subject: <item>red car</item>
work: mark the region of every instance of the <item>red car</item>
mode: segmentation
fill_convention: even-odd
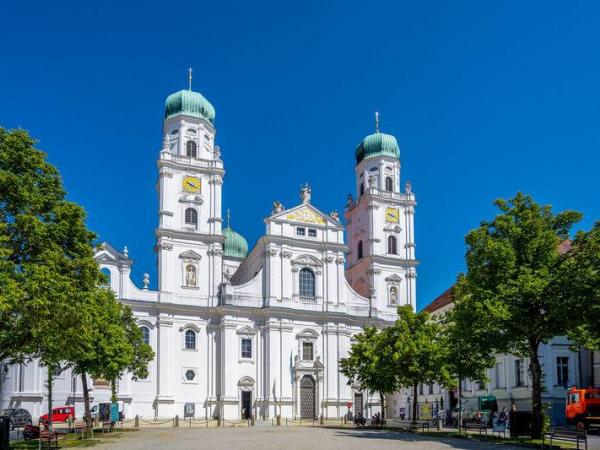
[[[66,422],[70,417],[72,421],[75,421],[75,408],[71,406],[64,406],[53,408],[52,413],[52,422]],[[45,415],[40,416],[40,421],[44,423],[48,422],[48,414],[43,414]]]

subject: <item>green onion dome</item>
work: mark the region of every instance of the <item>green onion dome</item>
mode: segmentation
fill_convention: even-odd
[[[355,154],[357,164],[361,162],[364,159],[376,156],[388,156],[398,158],[400,157],[400,150],[396,139],[394,136],[377,131],[370,135],[366,136],[356,149]]]
[[[169,118],[181,114],[205,119],[214,125],[215,115],[215,110],[211,103],[199,93],[189,90],[182,90],[168,96],[165,103],[165,118]]]
[[[242,236],[233,230],[228,226],[222,230],[222,235],[226,238],[223,247],[223,253],[225,257],[245,258],[247,254],[248,246],[246,239]]]

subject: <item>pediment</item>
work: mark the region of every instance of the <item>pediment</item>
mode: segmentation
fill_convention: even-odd
[[[320,267],[324,264],[323,263],[322,261],[310,255],[302,255],[291,261],[292,265],[311,266],[316,267]]]
[[[317,339],[319,335],[318,334],[317,332],[311,329],[305,329],[296,334],[296,339]]]
[[[256,330],[248,326],[244,326],[236,331],[237,334],[240,335],[254,335],[256,334]]]
[[[254,379],[248,376],[245,376],[238,381],[238,386],[245,387],[250,387],[254,386],[255,382]]]
[[[194,251],[192,250],[187,250],[189,251],[182,252],[179,256],[179,258],[183,259],[192,260],[201,260],[202,256]]]
[[[328,224],[336,226],[340,226],[339,221],[332,218],[319,210],[310,204],[302,204],[293,208],[277,213],[271,217],[271,219],[280,220],[282,219],[288,221],[298,223],[320,225],[324,226]]]
[[[108,264],[114,264],[118,262],[131,263],[131,261],[127,255],[117,250],[106,242],[104,242],[98,246],[94,254],[94,258],[96,261]]]
[[[392,275],[385,278],[385,281],[399,283],[403,280],[402,279],[399,275],[395,274]]]

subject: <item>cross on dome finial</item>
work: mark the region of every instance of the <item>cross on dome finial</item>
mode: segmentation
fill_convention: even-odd
[[[191,67],[189,67],[188,70],[188,84],[189,86],[188,88],[191,92],[192,88],[192,73],[193,71]]]
[[[227,214],[227,227],[231,228],[230,227],[230,209],[228,208],[226,212]]]
[[[376,129],[376,132],[380,132],[379,127],[379,113],[377,112],[375,112]]]

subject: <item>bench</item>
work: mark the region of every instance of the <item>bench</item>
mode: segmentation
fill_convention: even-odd
[[[400,420],[394,420],[393,424],[399,424],[399,427],[402,428],[413,429],[413,425],[416,428],[420,428],[424,432],[426,428],[429,432],[431,427],[431,422],[429,421],[422,421]]]
[[[105,432],[111,433],[110,432],[112,429],[112,422],[108,421],[103,421],[102,424],[102,430],[103,434]]]
[[[587,436],[584,432],[571,429],[561,428],[555,428],[549,432],[543,433],[542,442],[542,449],[546,448],[545,447],[545,442],[548,438],[550,442],[550,449],[553,445],[553,441],[557,441],[568,442],[576,443],[576,448],[579,450],[580,446],[579,447],[580,442],[584,444],[584,449],[587,450]]]
[[[93,427],[86,425],[88,424],[84,421],[80,422],[76,422],[74,425],[74,430],[75,434],[80,434],[82,440],[89,432],[93,438]]]
[[[40,441],[44,442],[47,447],[48,448],[52,448],[52,447],[54,443],[54,448],[58,449],[58,439],[57,435],[55,431],[50,431],[46,429],[42,429],[40,432]]]
[[[479,432],[479,438],[481,441],[482,435],[482,431],[485,431],[485,435],[487,438],[488,431],[488,427],[487,423],[467,422],[463,422],[463,423],[461,427],[465,432],[465,436],[467,434],[468,430],[478,430]]]

